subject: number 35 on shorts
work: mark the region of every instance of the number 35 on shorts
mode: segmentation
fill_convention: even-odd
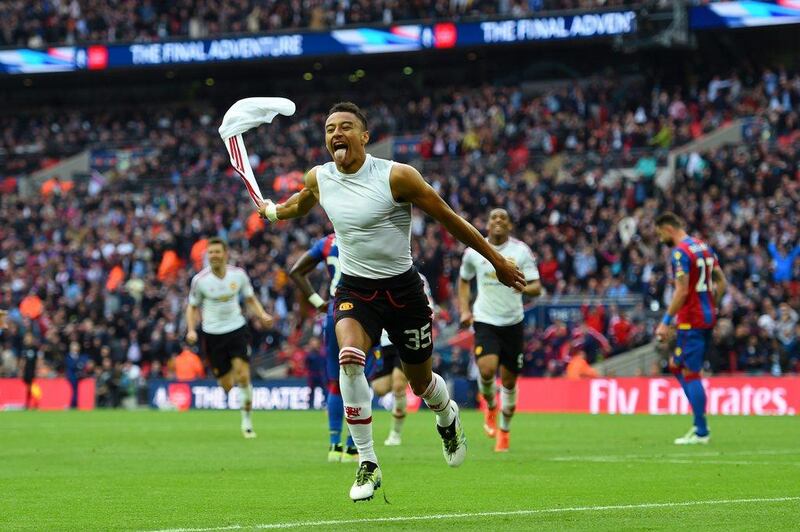
[[[403,346],[406,348],[415,351],[429,347],[432,343],[431,328],[431,323],[429,322],[419,329],[408,329],[403,331],[407,338],[407,343]]]

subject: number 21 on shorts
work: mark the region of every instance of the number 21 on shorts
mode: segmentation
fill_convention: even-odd
[[[415,351],[429,347],[432,343],[431,330],[431,324],[430,322],[419,329],[409,329],[404,331],[404,333],[407,337],[407,342],[404,346],[408,349]]]

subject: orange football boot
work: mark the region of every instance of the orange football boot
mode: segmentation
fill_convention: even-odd
[[[509,437],[510,433],[507,431],[497,430],[496,443],[494,450],[496,452],[509,452]]]
[[[484,425],[483,427],[486,435],[490,438],[495,438],[497,431],[497,417],[499,410],[499,405],[496,405],[494,409],[489,409],[487,405],[484,415]]]

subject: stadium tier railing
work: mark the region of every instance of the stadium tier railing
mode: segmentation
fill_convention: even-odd
[[[619,354],[594,364],[593,367],[601,376],[625,377],[642,376],[647,376],[654,373],[653,368],[662,356],[655,343],[650,343]]]

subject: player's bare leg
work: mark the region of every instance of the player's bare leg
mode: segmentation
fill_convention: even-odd
[[[392,411],[392,421],[390,433],[384,443],[387,446],[399,446],[402,442],[401,434],[407,411],[407,401],[406,390],[408,386],[408,381],[403,371],[396,367],[392,370],[391,379],[391,386],[393,395],[394,403]]]
[[[252,385],[250,379],[250,368],[248,362],[240,358],[232,358],[233,372],[235,376],[236,383],[239,388],[242,405],[241,412],[242,417],[241,426],[242,433],[245,438],[250,439],[255,438],[256,434],[253,428],[251,415],[252,411]]]
[[[450,399],[448,390],[444,379],[437,374],[432,372],[432,362],[429,357],[425,362],[418,364],[408,364],[403,362],[403,370],[415,395],[423,399],[428,407],[435,412],[437,429],[443,441],[443,454],[448,465],[456,467],[462,464],[466,456],[466,439],[459,415],[458,405]]]
[[[501,382],[502,386],[501,391],[501,401],[502,405],[500,421],[496,439],[495,452],[507,452],[509,448],[510,423],[515,411],[517,398],[517,387],[516,389],[517,374],[510,371],[502,365],[500,369]]]
[[[381,484],[381,474],[374,448],[372,433],[372,393],[365,375],[366,354],[373,343],[359,322],[351,318],[345,318],[338,321],[335,329],[340,348],[339,358],[340,368],[340,390],[344,405],[345,419],[359,454],[359,466],[355,480],[350,490],[350,497],[354,502],[371,499],[375,491]]]
[[[496,399],[496,380],[497,370],[499,363],[499,356],[495,354],[486,354],[477,358],[476,361],[480,374],[480,381],[479,386],[480,392],[486,402],[486,410],[484,414],[484,432],[490,438],[495,438],[497,431],[497,416],[499,409]]]

